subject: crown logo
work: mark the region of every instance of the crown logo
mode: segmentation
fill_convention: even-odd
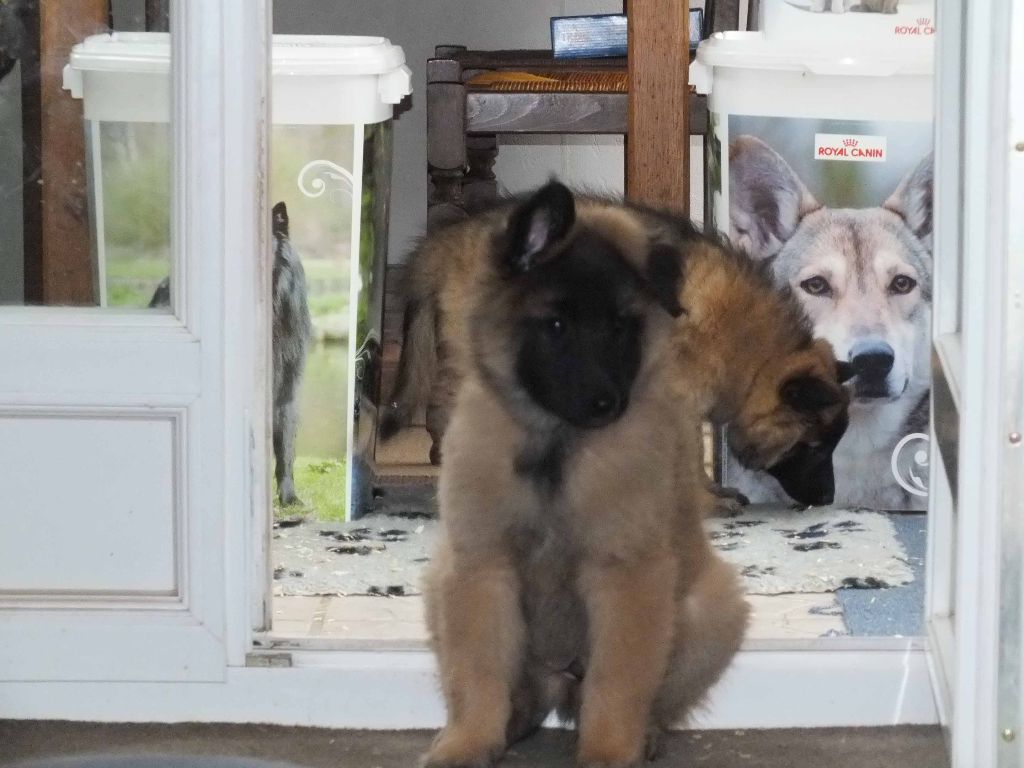
[[[931,19],[926,17],[916,18],[917,25],[922,26],[926,25],[930,23]]]
[[[854,147],[858,145],[858,139],[847,138],[842,140],[842,144],[847,147]]]

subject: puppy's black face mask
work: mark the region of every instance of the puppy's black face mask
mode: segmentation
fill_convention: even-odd
[[[631,390],[641,365],[645,328],[645,307],[660,306],[675,316],[682,312],[676,297],[681,271],[677,254],[655,248],[649,256],[650,275],[638,275],[613,243],[584,227],[575,227],[575,202],[570,191],[559,184],[546,185],[512,215],[501,251],[508,278],[516,283],[527,308],[514,330],[515,374],[521,387],[537,405],[574,427],[589,429],[604,427],[619,418],[628,407]]]
[[[627,409],[631,389],[640,366],[644,327],[644,318],[629,308],[629,273],[609,245],[585,233],[576,239],[562,255],[527,279],[538,281],[538,288],[551,296],[548,312],[542,316],[524,318],[518,331],[516,374],[523,388],[538,405],[576,428],[598,428],[615,421]]]
[[[782,459],[766,469],[780,484],[786,493],[797,502],[805,505],[814,506],[832,504],[835,496],[835,476],[832,458],[836,446],[845,432],[849,420],[844,411],[822,436],[822,440],[814,445],[804,442],[797,443]]]

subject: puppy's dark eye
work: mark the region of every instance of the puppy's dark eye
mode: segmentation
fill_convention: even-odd
[[[563,334],[565,330],[565,321],[560,317],[554,316],[545,319],[544,324],[548,333],[553,336],[559,336]]]
[[[826,279],[820,276],[814,276],[800,283],[800,287],[808,294],[816,296],[830,296],[832,293],[832,288]]]
[[[889,292],[895,295],[904,295],[909,293],[916,287],[917,283],[913,278],[905,275],[898,275],[894,277],[889,286]]]

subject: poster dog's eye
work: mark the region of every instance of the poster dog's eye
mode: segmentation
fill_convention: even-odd
[[[890,293],[897,295],[904,295],[909,293],[916,287],[917,283],[913,278],[905,275],[896,275],[890,283],[889,289]]]
[[[800,287],[808,294],[816,296],[828,296],[832,294],[832,288],[826,279],[820,276],[815,276],[805,280],[800,283]]]

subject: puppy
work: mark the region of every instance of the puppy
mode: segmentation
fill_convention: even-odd
[[[697,399],[681,402],[672,385],[679,360],[670,352],[675,319],[682,315],[680,253],[623,206],[587,204],[553,182],[504,216],[485,219],[475,231],[482,258],[467,305],[466,366],[445,438],[439,490],[442,533],[424,579],[427,617],[449,718],[424,760],[426,767],[488,765],[553,711],[578,724],[578,764],[585,766],[629,766],[654,753],[658,736],[698,704],[738,650],[749,614],[736,575],[713,551],[702,528],[704,494]]]
[[[767,471],[797,502],[810,505],[831,504],[836,490],[832,456],[848,424],[849,395],[841,384],[855,376],[852,364],[837,361],[828,341],[813,338],[810,322],[790,292],[776,290],[767,271],[735,251],[710,241],[700,241],[687,249],[679,298],[688,314],[675,324],[671,348],[682,365],[671,383],[679,400],[696,399],[698,411],[716,424],[726,424],[729,446],[746,469]]]
[[[731,423],[730,438],[746,467],[768,470],[801,504],[830,504],[836,487],[830,454],[845,430],[847,396],[838,385],[853,374],[851,366],[838,364],[828,344],[814,343],[800,303],[788,292],[778,292],[768,272],[720,242],[697,232],[688,220],[638,206],[625,206],[592,197],[575,198],[581,211],[613,210],[636,229],[686,255],[678,268],[688,272],[678,299],[690,312],[676,323],[673,345],[686,371],[669,382],[676,397],[688,397],[687,390],[700,400],[703,415],[719,424]],[[395,388],[382,421],[381,434],[385,440],[409,423],[418,406],[427,403],[427,428],[433,439],[431,461],[441,463],[440,441],[448,421],[452,397],[469,363],[469,307],[486,273],[492,235],[505,224],[511,208],[507,205],[441,230],[424,240],[407,263],[404,338]],[[654,282],[665,286],[668,276],[651,275]],[[725,509],[736,508],[727,499]]]

